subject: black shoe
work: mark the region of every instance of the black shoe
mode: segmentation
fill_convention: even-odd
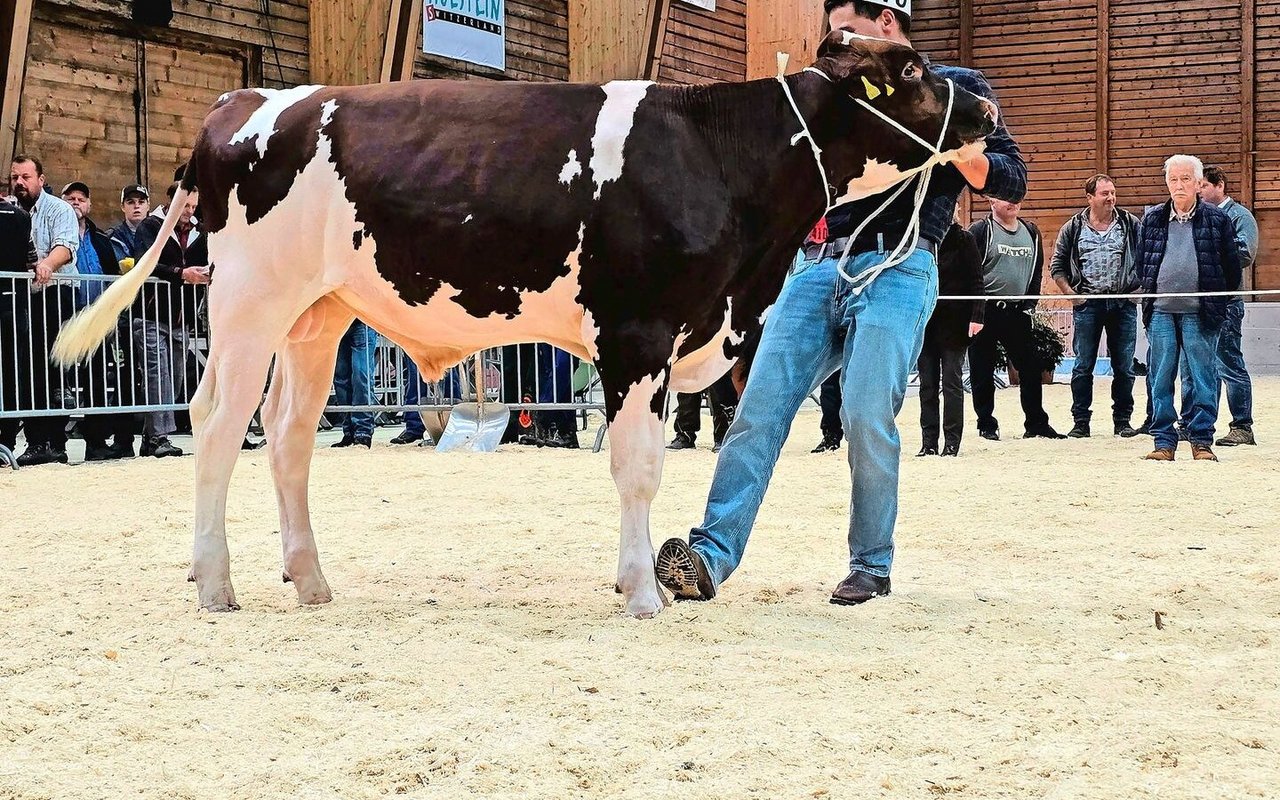
[[[352,444],[358,446],[362,446],[367,449],[371,449],[372,441],[370,436],[355,436],[353,439]]]
[[[854,570],[840,583],[831,596],[829,603],[839,605],[858,605],[876,597],[885,596],[891,593],[891,580],[887,577],[879,577],[860,571]]]
[[[1000,436],[998,428],[997,429],[983,430],[979,430],[980,437],[991,441],[1000,441]]]
[[[1134,431],[1138,435],[1152,435],[1150,429],[1150,420],[1146,420]]]
[[[1188,429],[1182,426],[1177,426],[1176,430],[1178,441],[1183,442],[1190,442],[1189,433]]]
[[[659,581],[672,592],[677,600],[710,600],[716,596],[716,588],[700,555],[683,539],[673,538],[666,541],[660,549],[656,559],[656,573]]]
[[[713,443],[711,450],[712,454],[718,454],[722,447],[724,441],[718,441]]]
[[[947,443],[943,448],[940,455],[944,457],[958,457],[959,453],[959,443]]]
[[[676,450],[691,449],[695,448],[695,440],[691,437],[681,434],[677,434],[673,439],[665,448],[669,450]]]
[[[22,455],[17,457],[17,466],[22,467],[34,466],[54,463],[68,464],[68,457],[64,449],[58,449],[48,443],[29,445],[27,449]]]
[[[1045,425],[1031,429],[1025,430],[1023,439],[1035,438],[1058,439],[1063,439],[1068,438],[1063,434],[1059,433],[1049,425]]]
[[[145,457],[149,456],[158,458],[183,456],[183,451],[170,443],[167,437],[156,437],[152,438],[144,437],[140,450],[140,455]]]
[[[1123,423],[1116,423],[1114,430],[1114,435],[1124,438],[1132,438],[1137,436],[1140,432],[1132,427],[1128,422]]]
[[[936,456],[940,453],[935,445],[923,445],[920,450],[916,455],[916,457]]]
[[[86,442],[85,462],[94,462],[110,460],[117,457],[114,448],[108,446],[103,440],[99,442]]]
[[[136,457],[133,444],[133,436],[127,438],[117,435],[114,443],[111,448],[113,452],[112,459],[124,459]]]
[[[398,435],[390,440],[390,444],[395,445],[400,445],[413,443],[423,439],[423,435],[419,433],[412,433],[406,429]]]
[[[1091,432],[1089,423],[1085,422],[1076,422],[1071,430],[1066,434],[1070,438],[1081,439],[1091,437]]]
[[[824,435],[820,442],[810,453],[818,453],[837,450],[841,447],[842,435]]]
[[[1145,377],[1148,373],[1148,366],[1140,361],[1135,357],[1132,362],[1131,370],[1133,375],[1136,377]]]
[[[331,448],[343,448],[353,446],[356,442],[355,437],[349,434],[344,434],[341,440],[332,444]]]
[[[542,439],[542,444],[548,447],[570,449],[579,449],[579,443],[576,431],[567,433],[559,431],[558,429],[548,429]]]

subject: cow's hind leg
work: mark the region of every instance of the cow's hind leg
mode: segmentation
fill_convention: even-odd
[[[285,344],[277,355],[275,371],[262,414],[271,469],[277,496],[283,552],[283,578],[294,583],[300,604],[321,604],[332,600],[332,593],[322,572],[310,519],[307,495],[311,460],[315,447],[315,430],[329,394],[338,343],[354,316],[345,306],[330,298],[322,298],[306,311],[294,326]]]
[[[278,347],[293,319],[288,309],[271,308],[265,303],[241,302],[236,306],[234,286],[213,284],[210,297],[211,345],[206,371],[190,405],[195,443],[195,530],[191,576],[196,581],[200,608],[212,611],[238,610],[230,578],[225,522],[227,490],[245,433],[261,398],[273,351]],[[264,288],[242,296],[254,297],[269,296]]]
[[[653,617],[668,603],[665,594],[658,585],[654,567],[654,554],[649,531],[649,514],[651,503],[659,487],[664,454],[663,427],[660,412],[665,402],[668,371],[664,366],[654,375],[643,377],[627,386],[618,386],[602,368],[601,375],[605,388],[609,428],[611,470],[619,493],[621,506],[621,535],[617,582],[617,587],[625,597],[627,613],[642,618]]]

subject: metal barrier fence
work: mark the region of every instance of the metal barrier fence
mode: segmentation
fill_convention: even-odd
[[[154,414],[185,410],[206,366],[210,339],[207,311],[207,286],[149,279],[134,304],[121,315],[116,329],[84,365],[63,369],[52,364],[47,356],[62,324],[119,277],[57,273],[49,287],[36,288],[32,273],[0,272],[0,422],[27,418],[113,414]],[[486,401],[505,403],[516,411],[575,411],[584,428],[587,412],[604,409],[598,377],[593,367],[547,345],[527,344],[491,348],[484,351]],[[475,397],[472,370],[454,367],[438,382],[418,381],[416,368],[397,346],[371,330],[361,341],[364,357],[372,359],[370,385],[351,387],[355,393],[332,390],[326,412],[373,412],[383,424],[394,422],[393,412],[444,410]]]

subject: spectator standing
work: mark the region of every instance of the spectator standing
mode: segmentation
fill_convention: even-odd
[[[55,281],[55,273],[75,270],[80,240],[75,212],[66,202],[46,191],[46,180],[40,160],[19,154],[11,163],[10,185],[18,204],[31,215],[32,237],[38,258],[29,292],[17,301],[24,306],[16,316],[29,322],[30,346],[21,357],[32,367],[30,381],[33,391],[31,410],[43,411],[63,408],[63,370],[51,362],[48,355],[63,321],[71,316],[74,306],[74,294],[71,285]],[[18,461],[19,467],[52,463],[67,463],[66,432],[69,415],[31,416],[23,420],[28,446]]]
[[[822,437],[819,443],[811,452],[816,453],[839,450],[843,437],[843,428],[840,415],[842,401],[840,384],[842,371],[838,370],[823,381],[819,389],[819,406],[821,411],[820,426]]]
[[[91,221],[92,202],[88,185],[81,181],[73,181],[63,188],[61,196],[72,207],[77,219],[80,238],[76,272],[82,277],[76,290],[75,306],[77,311],[92,303],[105,289],[106,282],[92,276],[119,275],[120,269],[111,240]],[[133,422],[130,415],[118,413],[95,414],[90,412],[80,424],[86,446],[85,461],[98,461],[133,457]],[[110,339],[92,353],[86,365],[81,371],[91,406],[102,407],[112,405],[109,391],[113,383],[118,390],[122,381],[114,365],[114,339]],[[113,444],[108,447],[106,440],[108,436],[113,436]],[[130,380],[127,371],[123,380]]]
[[[1211,448],[1218,405],[1217,349],[1219,334],[1228,312],[1226,297],[1152,297],[1143,301],[1143,315],[1150,343],[1151,429],[1156,448],[1144,458],[1155,461],[1174,461],[1178,440],[1174,402],[1174,381],[1182,355],[1186,355],[1183,383],[1191,385],[1188,436],[1195,460],[1218,461]],[[1198,190],[1204,176],[1202,162],[1191,155],[1174,155],[1165,162],[1165,176],[1171,199],[1144,214],[1138,244],[1138,260],[1143,293],[1172,294],[1238,290],[1242,274],[1234,224],[1224,211],[1199,199]]]
[[[1065,223],[1058,234],[1050,275],[1064,294],[1084,295],[1133,293],[1138,287],[1136,258],[1138,218],[1118,206],[1115,182],[1108,176],[1100,173],[1088,179],[1084,186],[1087,206]],[[1137,335],[1137,307],[1132,301],[1113,299],[1072,300],[1074,365],[1071,378],[1073,426],[1067,436],[1086,439],[1090,436],[1095,363],[1104,331],[1113,374],[1111,391],[1114,434],[1127,438],[1139,434],[1131,425],[1134,377],[1133,366]]]
[[[0,278],[0,412],[12,413],[18,410],[21,402],[29,400],[20,388],[26,385],[28,379],[27,360],[21,356],[26,337],[18,335],[27,329],[26,315],[27,301],[30,293],[28,281],[20,278]],[[0,272],[34,272],[38,259],[31,232],[31,216],[16,204],[0,198]],[[0,444],[12,451],[16,446],[16,440],[22,421],[15,416],[0,417]]]
[[[115,253],[117,263],[126,262],[131,269],[133,256],[137,249],[137,231],[142,222],[146,219],[150,211],[149,191],[145,187],[138,184],[130,184],[123,188],[121,194],[121,208],[123,220],[107,232]]]
[[[1020,396],[1024,417],[1024,438],[1065,439],[1053,428],[1043,407],[1043,389],[1040,378],[1042,370],[1032,343],[1032,315],[1037,305],[1037,300],[1000,300],[1001,296],[1035,295],[1039,293],[1043,269],[1044,253],[1041,232],[1033,222],[1020,218],[1020,203],[991,199],[991,216],[974,223],[969,230],[983,256],[982,268],[985,293],[988,297],[983,328],[972,340],[969,347],[971,386],[979,433],[984,438],[996,441],[1000,438],[998,422],[994,414],[994,376],[997,344],[1003,345],[1007,358],[1020,374]]]
[[[718,453],[734,416],[739,395],[733,386],[731,372],[727,372],[702,392],[688,393],[677,393],[677,409],[674,422],[675,436],[667,446],[669,450],[693,449],[696,445],[696,438],[700,429],[702,400],[703,394],[707,395],[713,423],[713,441],[712,452]]]
[[[375,402],[373,382],[377,345],[377,333],[357,318],[339,342],[333,386],[337,406],[372,406]],[[342,439],[330,446],[335,447],[349,447],[355,445],[371,448],[375,414],[371,411],[358,411],[341,413],[343,433]]]
[[[939,455],[939,432],[944,436],[941,456],[958,456],[963,432],[964,404],[963,367],[969,340],[984,328],[985,301],[974,301],[941,301],[936,305],[925,331],[924,344],[917,364],[920,387],[922,446],[917,456]],[[973,235],[960,225],[952,223],[938,249],[939,294],[944,295],[983,295],[982,258]],[[942,395],[942,409],[940,426],[939,389]]]
[[[1220,379],[1219,390],[1225,385],[1228,407],[1232,416],[1228,434],[1214,442],[1219,446],[1255,445],[1252,411],[1252,385],[1242,351],[1242,327],[1245,311],[1244,298],[1236,297],[1229,300],[1218,340],[1217,359]],[[1219,167],[1206,167],[1199,194],[1202,201],[1216,206],[1230,217],[1234,225],[1236,244],[1242,270],[1241,289],[1252,289],[1252,270],[1260,245],[1259,227],[1252,213],[1226,193],[1226,176]],[[1182,406],[1184,427],[1189,424],[1190,384],[1184,380],[1182,384]]]

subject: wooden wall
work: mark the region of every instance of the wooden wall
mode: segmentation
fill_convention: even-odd
[[[380,82],[389,17],[392,5],[391,0],[365,0],[357,4],[345,0],[309,0],[309,82],[328,85],[355,85]]]
[[[477,78],[569,81],[569,17],[568,0],[505,0],[506,18],[506,72],[422,53],[422,30],[418,30],[413,74],[415,78]]]
[[[568,41],[569,79],[578,82],[605,82],[617,79],[634,79],[642,77],[647,43],[647,3],[636,0],[568,0],[569,37]]]
[[[746,0],[716,0],[716,10],[711,11],[677,0],[672,0],[658,68],[658,79],[663,82],[682,83],[703,83],[717,81],[741,81],[747,78],[747,15]]]
[[[794,72],[812,63],[826,26],[826,20],[821,3],[754,3],[747,4],[746,31],[747,50],[746,76],[748,80],[774,76],[777,71],[776,54],[783,51],[789,55],[788,73]]]

